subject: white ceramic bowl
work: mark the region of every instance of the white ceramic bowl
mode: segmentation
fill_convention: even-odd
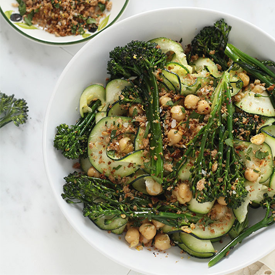
[[[27,38],[31,39],[33,41],[44,44],[60,46],[66,46],[86,42],[116,22],[126,9],[129,0],[118,0],[112,1],[112,8],[110,12],[106,12],[106,18],[101,20],[100,26],[96,32],[91,33],[87,31],[84,35],[73,35],[62,37],[58,37],[53,34],[47,32],[41,28],[37,26],[32,26],[30,27],[22,21],[17,22],[13,22],[10,18],[11,14],[15,13],[19,13],[17,8],[11,5],[17,3],[16,0],[3,0],[1,4],[0,11],[3,17],[9,24],[13,28],[20,34]]]
[[[56,126],[62,123],[73,124],[79,116],[77,108],[80,94],[89,84],[97,82],[105,83],[108,54],[115,46],[121,46],[134,39],[147,40],[163,36],[178,40],[182,38],[184,44],[188,44],[202,26],[211,25],[220,18],[225,18],[226,22],[232,26],[230,37],[230,42],[234,44],[246,52],[258,58],[275,60],[275,40],[256,27],[240,19],[214,11],[194,8],[170,8],[162,10],[152,11],[132,17],[117,23],[89,42],[80,50],[67,66],[61,76],[56,86],[49,104],[45,121],[43,138],[44,142],[43,147],[45,164],[50,183],[57,201],[64,214],[75,229],[86,241],[105,255],[117,262],[141,273],[162,275],[173,274],[201,275],[206,274],[226,274],[247,266],[275,249],[275,228],[268,228],[259,234],[255,234],[234,249],[234,253],[230,253],[228,257],[212,268],[207,267],[208,260],[203,260],[190,257],[185,254],[180,254],[180,250],[176,247],[167,251],[167,255],[163,253],[156,254],[145,249],[141,251],[129,249],[123,238],[119,241],[118,236],[102,231],[92,224],[88,219],[83,217],[81,212],[78,208],[68,204],[61,198],[63,177],[72,171],[72,162],[65,159],[53,148],[53,141]],[[257,218],[252,218],[250,222],[254,223]]]

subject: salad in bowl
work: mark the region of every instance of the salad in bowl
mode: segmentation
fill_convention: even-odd
[[[55,123],[55,130],[47,135],[51,140],[52,152],[60,164],[65,167],[61,185],[54,191],[68,216],[73,215],[72,224],[77,228],[82,223],[83,237],[104,241],[102,248],[114,257],[117,244],[121,254],[125,255],[124,263],[132,257],[147,260],[140,254],[169,255],[178,262],[186,255],[190,257],[187,269],[191,270],[194,262],[200,273],[208,266],[207,272],[217,272],[217,266],[230,265],[231,255],[238,254],[239,248],[250,242],[251,235],[261,235],[274,226],[274,209],[275,179],[274,168],[275,130],[274,61],[255,59],[250,53],[241,51],[231,39],[231,34],[234,30],[225,19],[218,19],[197,30],[187,44],[164,31],[165,35],[151,35],[120,41],[96,60],[96,64],[103,63],[100,73],[93,70],[89,74],[95,74],[79,93],[69,97],[71,107],[77,102],[77,117]],[[75,58],[80,58],[82,63],[85,58],[80,52]],[[58,83],[62,90],[69,85]],[[238,243],[248,242],[232,250]],[[103,70],[107,74],[99,77]]]

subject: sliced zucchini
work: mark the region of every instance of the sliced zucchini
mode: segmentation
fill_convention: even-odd
[[[144,163],[144,150],[137,150],[139,151],[134,151],[121,158],[115,158],[109,157],[111,156],[107,154],[109,158],[115,161],[117,162],[115,163],[121,163],[121,162],[130,164],[134,164],[138,166],[142,166]]]
[[[273,167],[272,154],[270,146],[266,143],[260,144],[262,145],[257,145],[250,142],[238,140],[234,140],[234,147],[237,153],[240,157],[245,166],[248,168],[254,169],[254,171],[259,171],[260,175],[260,183],[262,183],[269,179],[273,171]]]
[[[159,37],[151,40],[149,42],[155,43],[159,45],[162,51],[162,52],[167,53],[172,52],[174,53],[171,61],[173,62],[177,62],[187,67],[190,73],[192,73],[192,67],[188,65],[184,51],[182,45],[177,42],[168,38],[163,37]]]
[[[226,215],[220,220],[216,220],[212,223],[211,224],[204,227],[199,223],[197,223],[195,229],[192,230],[190,227],[191,233],[192,235],[197,238],[205,240],[210,240],[215,239],[224,235],[228,233],[232,227],[235,221],[235,217],[231,209],[228,209],[228,215]]]
[[[116,116],[126,116],[127,114],[127,110],[121,106],[119,102],[117,102],[119,101],[115,102],[111,105],[108,107],[107,116],[111,116],[109,117]]]
[[[86,158],[82,158],[79,160],[80,166],[83,172],[87,173],[89,169],[90,167],[91,169],[92,163],[91,165],[90,161],[88,157]]]
[[[181,232],[183,231],[179,228],[168,225],[164,225],[161,229],[162,232],[166,234],[173,234],[177,232]]]
[[[231,70],[230,73],[230,84],[232,88],[231,91],[231,96],[233,96],[240,92],[243,86],[243,83],[241,79],[238,75],[236,71]]]
[[[199,258],[207,258],[212,257],[215,253],[215,251],[211,241],[207,240],[200,240],[186,233],[176,233],[174,234],[173,235],[173,239],[174,241],[179,247],[190,255]]]
[[[247,181],[245,184],[246,190],[248,190],[248,194],[241,205],[241,206],[233,210],[235,216],[239,223],[243,223],[245,221],[248,211],[248,207],[251,202],[254,202],[259,203],[263,198],[264,193],[266,193],[268,189],[265,185],[263,185],[258,182],[252,182]]]
[[[144,127],[139,127],[138,131],[137,132],[136,137],[134,142],[134,146],[135,150],[139,150],[144,148],[144,144],[143,143],[144,137],[146,130],[146,128]]]
[[[265,143],[267,143],[270,147],[272,152],[273,158],[274,160],[275,158],[275,125],[267,125],[260,128],[260,132],[264,134],[265,138]],[[275,119],[274,120],[275,122]]]
[[[138,191],[148,195],[148,193],[146,189],[145,180],[145,178],[149,176],[147,173],[144,174],[138,177],[134,180],[131,183],[133,188]]]
[[[116,229],[110,231],[113,233],[117,235],[121,235],[124,231],[125,228],[127,224],[124,225]]]
[[[107,113],[106,111],[100,111],[102,112],[97,112],[95,116],[95,122],[98,123],[102,118],[106,117]]]
[[[106,85],[106,100],[107,106],[108,106],[113,103],[118,101],[122,90],[127,86],[131,85],[131,83],[129,81],[121,79],[115,79],[111,81]]]
[[[191,168],[194,164],[194,159],[192,159],[188,158],[184,165],[183,164],[178,173],[178,179],[183,180],[181,181],[189,180],[189,179],[191,175],[190,168],[191,170]]]
[[[261,95],[261,97],[256,97],[256,93],[250,90],[248,90],[240,101],[235,103],[235,105],[244,111],[248,113],[264,116],[269,117],[274,117],[275,115],[275,110],[268,96],[268,94],[265,90]]]
[[[98,99],[101,101],[101,106],[97,109],[100,111],[104,111],[104,110],[106,107],[106,95],[105,88],[101,85],[97,84],[93,84],[86,88],[81,95],[80,99],[79,108],[81,117],[84,117],[84,113],[91,111],[91,109],[89,106],[92,101],[94,101]]]
[[[180,232],[180,237],[183,244],[192,251],[194,251],[198,253],[201,253],[201,257],[203,254],[204,258],[206,257],[210,257],[214,255],[215,253],[215,251],[211,241],[207,240],[200,240],[187,233],[182,232],[181,234]],[[207,254],[209,255],[204,255]]]
[[[270,191],[274,192],[275,190],[275,168],[274,168],[272,176],[271,175],[269,186],[272,190]]]
[[[132,124],[132,118],[126,117],[105,117],[98,122],[93,129],[90,134],[88,141],[88,156],[91,163],[99,172],[104,174],[107,176],[111,175],[115,177],[119,176],[121,177],[125,177],[132,174],[139,169],[138,165],[127,162],[119,161],[119,162],[111,160],[107,155],[106,151],[108,146],[111,134],[109,134],[110,129],[117,130],[118,128],[121,129],[122,127],[126,128]]]
[[[174,72],[166,69],[162,71],[163,79],[163,80],[167,87],[171,90],[177,91],[183,95],[193,94],[195,93],[201,88],[209,84],[209,83],[211,79],[208,77],[203,77],[192,75],[187,76],[189,77],[181,78]]]
[[[197,198],[192,198],[190,202],[188,202],[188,209],[192,211],[193,212],[201,214],[205,214],[209,213],[212,208],[214,204],[215,200],[211,202],[208,202],[200,203],[195,199]]]
[[[222,75],[223,74],[219,71],[217,66],[211,59],[207,58],[200,57],[196,61],[192,62],[194,63],[194,68],[197,73],[199,73],[204,70],[206,69],[212,76],[216,78],[220,78]]]
[[[129,219],[125,218],[117,217],[113,215],[114,216],[103,216],[97,219],[91,219],[100,229],[105,230],[113,230],[118,229],[127,224],[128,220]]]
[[[171,71],[175,73],[181,78],[185,77],[186,75],[190,73],[190,70],[189,72],[188,68],[181,64],[177,62],[168,62],[166,65],[167,70]]]

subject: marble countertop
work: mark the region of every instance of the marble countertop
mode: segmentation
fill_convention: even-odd
[[[54,87],[61,73],[73,56],[84,45],[79,45],[67,47],[55,47],[38,44],[23,37],[14,31],[1,17],[0,43],[0,91],[9,94],[15,94],[15,98],[25,98],[29,106],[29,118],[27,123],[17,128],[11,123],[1,129],[0,136],[0,214],[0,274],[37,274],[41,275],[52,274],[103,274],[133,275],[137,273],[117,264],[99,253],[82,239],[69,224],[58,207],[47,179],[43,161],[42,144],[42,131],[45,112]],[[155,9],[174,6],[201,7],[221,11],[244,19],[259,27],[270,35],[275,37],[275,26],[272,22],[274,18],[275,6],[274,0],[265,0],[263,6],[260,1],[248,0],[169,0],[131,0],[121,20],[137,13]]]

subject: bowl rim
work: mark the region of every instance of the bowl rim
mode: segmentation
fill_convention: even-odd
[[[67,71],[73,63],[75,59],[77,59],[89,44],[94,42],[90,41],[86,44],[76,53],[76,54],[69,62],[61,74],[54,88],[53,92],[51,96],[46,110],[44,122],[42,140],[43,138],[43,157],[44,163],[46,170],[47,177],[50,184],[53,192],[56,198],[57,203],[59,207],[69,223],[82,238],[90,245],[96,250],[109,259],[117,263],[134,271],[144,274],[152,275],[156,275],[156,273],[152,273],[150,272],[144,273],[144,269],[133,267],[129,264],[131,263],[126,263],[122,260],[109,253],[109,254],[101,247],[91,242],[77,227],[69,214],[70,213],[66,213],[65,209],[62,207],[60,197],[57,197],[54,191],[53,183],[50,178],[50,170],[47,161],[47,156],[46,143],[47,145],[46,135],[48,123],[48,119],[50,112],[51,107],[59,86],[61,82]],[[206,8],[194,7],[188,7],[177,6],[173,7],[161,8],[147,11],[131,16],[120,21],[115,25],[125,24],[125,22],[133,20],[137,18],[150,15],[152,13],[162,12],[163,10],[167,10],[171,11],[176,10],[195,10],[209,12],[222,16],[226,16],[227,18],[231,18],[235,20],[240,21],[261,32],[275,43],[275,39],[269,34],[260,28],[256,26],[248,21],[228,13],[222,12],[215,10]],[[253,263],[258,260],[267,255],[275,249],[275,242],[273,247],[267,250],[258,255],[257,259],[251,259],[243,264],[238,265],[237,267],[233,266],[225,272],[221,271],[210,273],[206,273],[213,275],[223,275],[231,273],[241,269]]]
[[[26,33],[20,29],[15,26],[7,17],[2,9],[1,5],[0,7],[0,13],[5,20],[14,30],[18,32],[25,37],[34,41],[38,43],[44,44],[52,46],[65,46],[74,45],[86,42],[91,39],[98,35],[100,33],[108,28],[114,24],[118,20],[125,10],[130,0],[125,0],[125,1],[122,8],[112,22],[111,22],[105,27],[99,31],[94,34],[93,34],[88,37],[84,38],[80,40],[68,42],[51,42],[41,39],[37,38]]]

